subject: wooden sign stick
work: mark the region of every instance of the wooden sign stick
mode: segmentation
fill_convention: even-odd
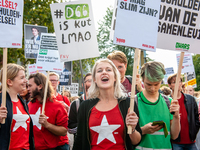
[[[134,60],[134,64],[133,68],[132,81],[131,93],[130,106],[130,112],[133,112],[134,110],[134,106],[135,90],[136,80],[136,76],[138,72],[139,68],[140,54],[141,50],[137,48],[135,49]],[[128,134],[132,134],[132,127],[130,126],[128,126]]]
[[[5,106],[6,108],[6,96],[7,82],[7,48],[3,48],[3,72],[2,87],[2,106]],[[3,119],[2,124],[5,124],[5,119]]]
[[[44,114],[44,111],[46,102],[47,92],[49,79],[49,72],[48,70],[47,75],[46,81],[44,94],[43,101],[42,110],[42,114]]]
[[[175,100],[177,100],[177,97],[179,85],[181,73],[182,67],[184,56],[184,52],[181,52],[180,58],[179,61],[178,72],[177,73],[175,86],[173,98]]]
[[[62,93],[63,91],[62,95],[64,96],[64,94],[65,86],[63,84],[63,89]]]

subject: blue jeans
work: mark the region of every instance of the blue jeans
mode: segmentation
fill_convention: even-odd
[[[197,143],[192,143],[194,144],[172,144],[173,150],[198,150],[196,144]]]
[[[63,144],[65,145],[59,146],[52,150],[69,150],[69,145],[67,144]]]

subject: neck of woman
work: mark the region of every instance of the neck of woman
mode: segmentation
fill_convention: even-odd
[[[9,88],[7,91],[9,93],[10,97],[13,102],[17,102],[18,100],[17,94],[19,93],[14,90]]]
[[[106,101],[107,103],[109,101],[116,100],[116,98],[114,98],[114,90],[100,90],[100,93],[98,98],[102,101]]]

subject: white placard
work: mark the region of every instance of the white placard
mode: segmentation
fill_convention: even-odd
[[[60,94],[63,90],[63,86],[65,90],[69,90],[71,94],[71,96],[78,96],[79,83],[71,83],[71,85],[65,86],[59,85],[59,88]]]
[[[11,48],[22,48],[22,40],[23,16],[23,0],[0,0],[0,47]]]
[[[169,75],[174,74],[174,70],[173,67],[168,67],[170,68],[165,68],[166,75],[167,74]]]
[[[192,56],[190,53],[186,53],[185,52],[182,66],[182,69],[181,73],[194,72],[194,68]],[[179,64],[180,54],[176,54],[177,62],[177,66]]]
[[[37,70],[37,65],[35,64],[32,64],[28,65],[28,67],[29,75],[34,74],[39,72],[40,73],[44,73],[42,74],[47,75],[46,71],[42,70]]]
[[[43,33],[41,34],[40,45],[40,50],[38,51],[37,60],[37,70],[44,70],[49,71],[62,72],[63,70],[63,63],[60,62],[60,60],[58,50],[57,44],[56,37],[54,34],[48,33]]]
[[[160,14],[160,18],[158,28],[158,35],[157,48],[165,49],[169,50],[184,51],[186,52],[200,54],[200,49],[199,51],[200,45],[200,13],[199,8],[200,10],[200,5],[199,0],[182,0],[178,1],[170,0],[161,0]]]
[[[197,86],[196,78],[195,71],[193,72],[189,72],[185,75],[187,75],[187,85],[190,85],[194,88],[198,87]]]
[[[118,4],[116,21],[114,37],[113,42],[114,44],[126,46],[130,47],[134,47],[146,50],[152,51],[156,51],[157,33],[157,28],[159,16],[160,4],[160,0],[147,0],[143,1],[127,0],[118,0]]]
[[[61,3],[55,3],[50,5],[51,7],[51,12],[53,20],[59,52],[61,61],[64,62],[77,60],[95,57],[98,57],[99,55],[98,47],[94,22],[90,0],[80,0],[82,1],[77,1]]]

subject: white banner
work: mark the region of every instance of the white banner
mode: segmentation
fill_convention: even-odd
[[[71,94],[72,98],[74,96],[78,96],[78,93],[79,83],[71,83],[71,85],[65,86],[59,85],[58,91],[59,89],[60,93],[63,91],[63,87],[65,90],[69,90]]]
[[[38,51],[37,64],[37,70],[44,70],[49,71],[62,72],[63,70],[63,63],[60,62],[60,60],[58,52],[57,44],[55,35],[50,33],[42,33],[41,35],[40,46],[40,50]]]
[[[194,72],[194,69],[192,55],[190,53],[186,53],[185,52],[182,66],[182,70],[181,73]],[[180,54],[176,54],[177,60],[177,65],[179,65]]]
[[[125,0],[118,0],[118,4],[116,21],[114,37],[113,42],[115,44],[125,46],[138,48],[151,51],[156,51],[157,33],[157,27],[159,16],[160,4],[160,0],[147,0],[143,1]]]
[[[199,8],[200,10],[200,5],[199,0],[181,0],[177,1],[171,0],[161,0],[160,13],[158,28],[158,35],[157,48],[165,49],[170,50],[183,51],[198,54],[200,54],[199,47],[200,49],[200,13]]]
[[[43,75],[47,75],[46,71],[42,70],[37,70],[37,65],[35,64],[32,64],[28,65],[28,71],[29,75],[34,74],[39,72],[45,74]]]
[[[22,48],[22,39],[23,17],[23,0],[8,0],[10,1],[4,0],[0,0],[0,47],[11,48]]]
[[[55,3],[50,5],[51,7],[51,12],[53,20],[59,52],[61,61],[64,62],[83,59],[95,57],[98,57],[99,55],[98,47],[94,22],[92,11],[91,4],[89,0],[80,0],[82,1],[77,1],[61,3]]]

